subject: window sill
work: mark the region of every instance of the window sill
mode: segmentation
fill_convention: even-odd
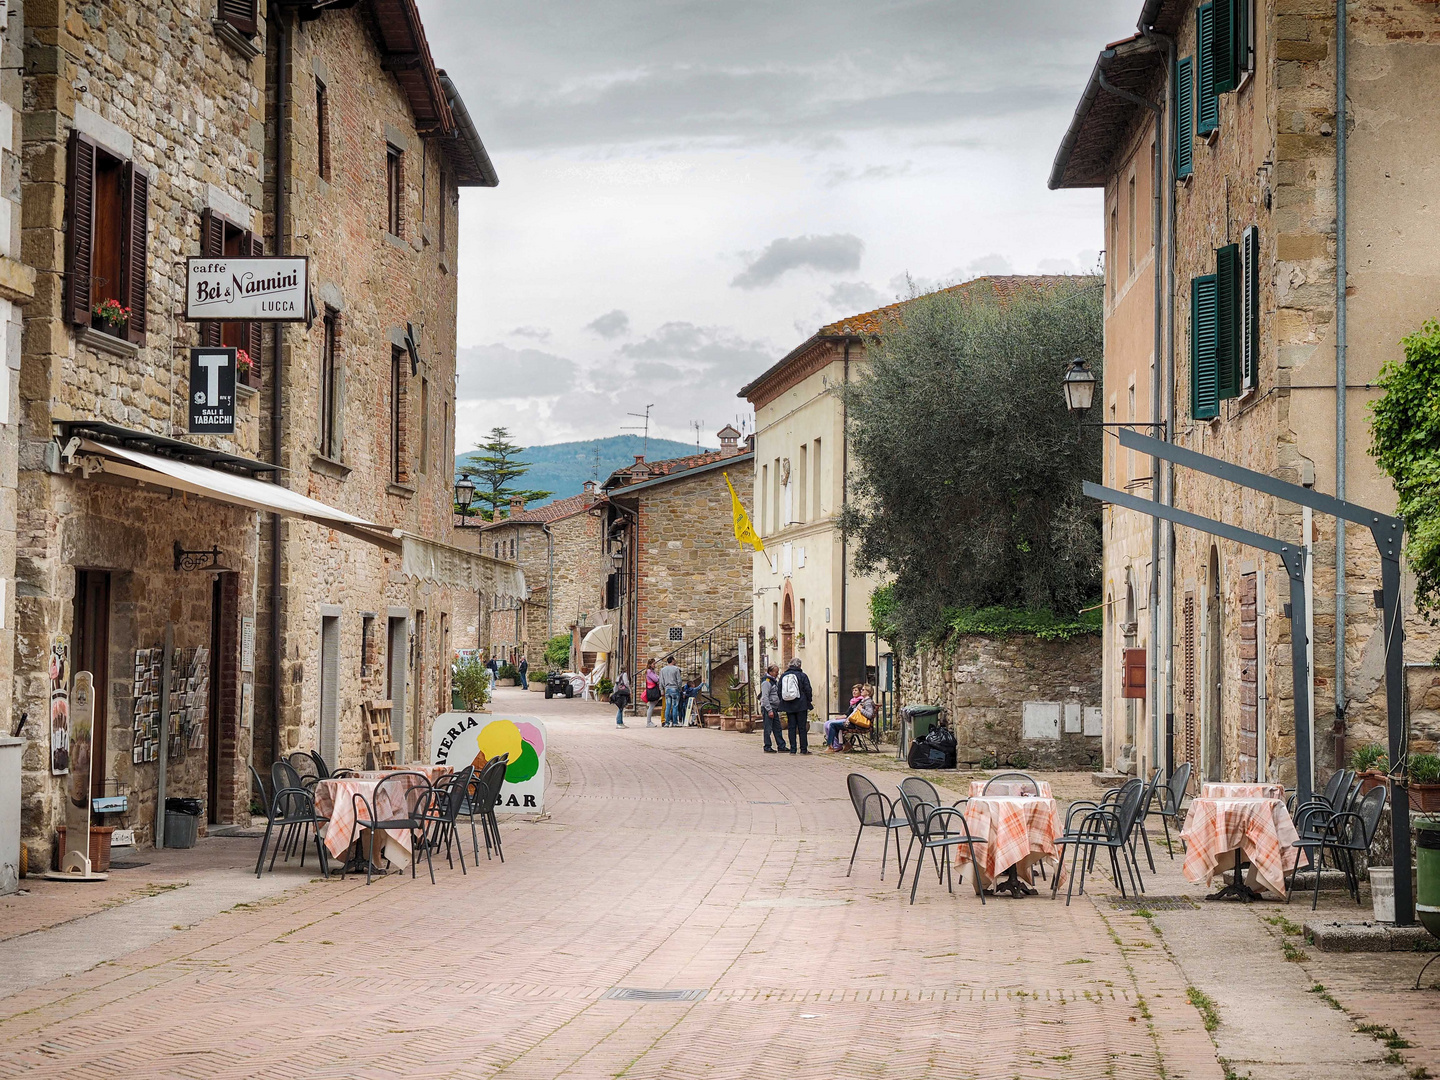
[[[315,472],[339,480],[345,480],[354,469],[340,461],[318,453],[311,453],[311,469]]]
[[[77,330],[77,343],[98,353],[102,352],[125,359],[131,359],[138,355],[141,345],[91,327],[79,326]]]
[[[236,387],[236,391],[240,399],[247,400],[256,396],[259,392],[259,388],[237,381]]]
[[[255,40],[243,34],[227,21],[218,18],[211,20],[212,27],[217,37],[232,51],[248,62],[262,54],[263,50]]]
[[[438,259],[438,265],[441,272],[448,275],[450,272],[450,265],[448,257],[442,254]]]
[[[384,236],[387,243],[396,248],[404,251],[408,253],[415,251],[410,242],[386,230]]]
[[[387,484],[386,490],[388,494],[408,499],[414,497],[417,489],[414,485],[391,482]]]

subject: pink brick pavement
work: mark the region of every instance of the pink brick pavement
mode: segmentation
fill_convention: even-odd
[[[514,695],[500,704],[544,714],[551,733],[549,819],[505,825],[507,864],[484,860],[467,875],[437,866],[438,885],[397,875],[366,888],[362,878],[321,882],[294,867],[281,870],[297,891],[211,917],[98,967],[0,999],[0,1077],[712,1077],[994,1077],[998,1078],[1221,1077],[1211,1042],[1184,995],[1184,979],[1137,918],[1117,915],[1105,903],[993,900],[984,908],[967,886],[951,895],[924,873],[916,906],[878,875],[880,835],[866,834],[853,878],[844,877],[855,827],[842,776],[858,762],[889,792],[900,774],[878,761],[760,754],[758,737],[686,730],[615,730],[608,709]],[[604,998],[613,987],[705,990],[701,1001],[645,1004]],[[235,856],[199,873],[244,875]],[[257,841],[229,840],[252,858]],[[24,939],[43,949],[45,930]]]

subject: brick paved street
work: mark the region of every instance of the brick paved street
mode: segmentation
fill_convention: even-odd
[[[981,904],[968,888],[952,896],[924,875],[915,907],[878,877],[879,833],[867,837],[853,878],[844,878],[855,822],[842,782],[854,759],[761,755],[757,738],[707,731],[615,728],[608,708],[503,692],[498,708],[542,714],[551,730],[549,819],[505,826],[507,864],[484,861],[468,875],[437,866],[438,885],[395,875],[366,888],[362,879],[319,881],[294,866],[256,883],[243,869],[258,841],[212,838],[191,852],[156,855],[150,867],[115,873],[109,895],[54,905],[51,885],[27,898],[58,910],[53,929],[14,898],[0,915],[0,1077],[764,1077],[1223,1077],[1215,1046],[1185,988],[1208,978],[1222,1015],[1221,1046],[1237,1016],[1212,971],[1247,967],[1233,950],[1253,947],[1290,979],[1273,992],[1274,1045],[1297,1045],[1312,1017],[1288,1031],[1287,992],[1331,1015],[1343,1036],[1349,1019],[1305,994],[1312,975],[1286,963],[1262,915],[1285,909],[1216,907],[1144,917],[1114,907],[1103,890],[1068,907],[1042,898]],[[1349,1076],[1405,1076],[1399,1067],[1378,1064],[1385,1047],[1366,1036],[1338,1050]],[[1379,1002],[1419,966],[1405,956],[1388,982],[1349,961],[1354,992]],[[604,996],[615,988],[703,990],[700,1001],[638,1003]],[[1198,895],[1165,858],[1150,893]],[[179,858],[191,859],[190,884],[147,897],[146,873],[174,882]],[[65,966],[77,940],[90,940],[100,967]],[[1257,1051],[1253,1079],[1297,1073]],[[1236,935],[1227,952],[1205,951],[1206,937]],[[888,790],[899,772],[875,760],[875,776]],[[141,927],[133,943],[115,939],[124,925]],[[86,903],[105,910],[76,920]],[[59,954],[59,968],[35,957]]]

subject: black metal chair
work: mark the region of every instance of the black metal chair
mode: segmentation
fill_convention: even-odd
[[[1132,860],[1131,833],[1141,804],[1142,786],[1138,780],[1124,786],[1122,795],[1104,804],[1086,801],[1073,804],[1067,812],[1064,832],[1055,842],[1061,850],[1061,867],[1066,847],[1073,848],[1072,867],[1067,888],[1067,907],[1078,884],[1078,893],[1084,895],[1084,874],[1093,867],[1094,856],[1101,848],[1108,851],[1113,879],[1123,898],[1127,896],[1121,866],[1123,860],[1137,894],[1144,889]],[[1052,899],[1057,895],[1061,875],[1058,871],[1052,889]],[[1082,815],[1077,825],[1074,820],[1076,814]]]
[[[1148,814],[1161,816],[1164,828],[1168,854],[1173,861],[1174,855],[1173,845],[1169,828],[1169,821],[1176,818],[1183,812],[1185,799],[1192,771],[1192,763],[1184,762],[1172,775],[1166,783],[1157,787],[1155,795],[1148,810]],[[1158,806],[1154,805],[1158,798]]]
[[[280,830],[271,853],[270,868],[273,872],[276,857],[285,846],[287,861],[297,839],[300,843],[300,866],[304,866],[305,848],[305,835],[313,828],[322,874],[328,875],[328,857],[320,832],[320,826],[329,820],[318,815],[315,810],[312,793],[303,787],[280,787],[270,800],[267,824],[256,866],[257,879],[263,873],[265,853],[270,844],[272,834],[278,825]],[[288,847],[285,841],[287,835],[291,842]]]
[[[882,854],[881,878],[883,882],[891,835],[894,834],[896,855],[899,874],[903,878],[904,869],[899,844],[899,830],[907,827],[908,823],[905,817],[896,815],[893,802],[880,792],[869,779],[859,773],[850,773],[847,778],[848,792],[859,821],[859,826],[847,874],[851,874],[861,836],[866,828],[882,828],[885,834],[885,844]]]
[[[261,776],[252,763],[249,768],[254,786],[259,792],[262,807],[267,820],[271,813],[271,800]]]
[[[1151,873],[1156,873],[1155,865],[1146,827],[1146,819],[1151,814],[1159,786],[1159,782],[1162,770],[1157,767],[1149,783],[1145,785],[1142,793],[1140,805],[1133,828],[1138,831],[1143,843]],[[1136,858],[1138,866],[1138,855],[1135,851],[1132,832],[1132,853]]]
[[[433,885],[435,881],[429,846],[425,842],[427,826],[425,815],[429,812],[434,790],[428,778],[419,772],[399,771],[387,775],[379,781],[370,799],[361,791],[351,795],[355,821],[349,843],[353,846],[361,830],[394,832],[407,831],[411,838],[411,860],[412,880],[416,875],[416,864],[423,850]],[[367,885],[371,883],[372,870],[376,865],[375,838],[372,834],[370,849],[366,859]],[[389,797],[388,802],[403,806],[404,810],[391,816],[382,816],[381,809],[387,805],[387,797],[393,789],[400,789],[400,795]]]
[[[1038,797],[1040,793],[1039,783],[1032,777],[1025,773],[1013,771],[1001,773],[987,780],[981,794],[989,794],[992,786],[1000,783],[1011,784],[1018,784],[1021,788],[1021,793],[1028,786],[1030,794]]]
[[[933,783],[922,777],[908,776],[898,785],[901,796],[928,803],[931,807],[958,806],[968,800],[963,798],[953,803],[945,803]],[[914,847],[915,840],[913,834],[901,866],[908,866],[909,859]],[[937,876],[944,873],[937,853],[932,852],[932,859],[937,871]],[[897,882],[897,890],[903,883],[903,879]]]
[[[1320,858],[1309,855],[1315,870],[1315,886],[1312,911],[1317,909],[1324,853],[1328,850],[1332,854],[1335,865],[1345,873],[1348,892],[1360,904],[1359,879],[1355,860],[1356,854],[1366,854],[1371,847],[1388,794],[1386,787],[1380,786],[1373,789],[1361,799],[1354,810],[1333,811],[1314,803],[1304,806],[1296,823],[1299,838],[1292,846],[1310,852],[1319,849]],[[1290,888],[1292,892],[1299,864],[1298,856],[1291,874]]]
[[[467,874],[463,856],[463,845],[459,843],[456,834],[457,818],[466,796],[467,788],[473,773],[472,766],[467,766],[458,772],[441,778],[433,784],[433,797],[422,810],[420,816],[427,826],[424,842],[431,851],[439,851],[440,843],[444,844],[447,862],[453,870],[452,846],[459,849],[462,874]]]
[[[1322,791],[1312,793],[1311,799],[1301,807],[1297,805],[1298,792],[1292,792],[1287,799],[1287,808],[1294,818],[1304,808],[1318,803],[1334,811],[1338,811],[1356,776],[1354,770],[1340,769],[1332,773]]]
[[[495,819],[494,808],[504,781],[504,773],[508,765],[508,754],[503,754],[488,761],[481,771],[467,786],[466,798],[458,812],[468,818],[471,826],[475,860],[479,858],[478,841],[475,831],[475,816],[479,815],[486,846],[487,861],[491,858],[493,826],[493,841],[496,851],[500,849],[498,823]],[[499,853],[504,863],[503,849]]]
[[[317,764],[318,756],[306,751],[295,751],[288,755],[285,760],[289,767],[294,770],[301,782],[302,786],[313,790],[315,783],[324,776]]]
[[[953,894],[953,873],[951,866],[950,850],[963,844],[967,846],[972,867],[975,874],[982,907],[985,903],[984,889],[979,878],[980,870],[974,849],[977,843],[983,845],[986,841],[971,834],[961,806],[936,806],[921,799],[913,798],[902,789],[901,800],[912,835],[912,844],[920,843],[910,902],[914,903],[925,852],[930,851],[933,857],[940,860],[942,879],[946,881],[948,891]]]
[[[314,785],[318,781],[312,776],[308,785],[301,774],[285,760],[277,760],[271,765],[272,783],[272,805],[279,792],[288,788],[304,790],[311,795],[313,808]],[[281,829],[276,839],[277,849],[284,848],[286,861],[294,854],[300,830],[289,825]]]
[[[347,768],[330,768],[318,751],[308,751],[309,755],[313,760],[319,779],[346,778],[359,776],[355,770]]]

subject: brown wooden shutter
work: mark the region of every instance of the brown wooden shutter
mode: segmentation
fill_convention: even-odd
[[[258,31],[258,0],[218,0],[218,10],[219,18],[227,22],[243,34],[254,36]]]
[[[242,337],[243,345],[253,364],[251,380],[253,385],[259,385],[261,372],[262,331],[264,325],[259,321],[251,321],[245,323]],[[243,238],[241,250],[249,256],[258,257],[264,255],[264,244],[263,239],[256,237],[248,231]]]
[[[90,327],[93,302],[92,290],[96,145],[77,131],[72,130],[67,153],[66,218],[66,304],[69,320],[78,325]]]
[[[148,281],[148,174],[128,162],[124,169],[124,204],[122,246],[121,303],[131,310],[127,326],[127,339],[134,343],[143,343],[147,327]]]
[[[1146,648],[1124,648],[1123,654],[1122,698],[1142,698],[1146,697],[1147,669]]]
[[[207,208],[201,211],[201,255],[206,258],[222,258],[224,251],[224,221],[217,215]],[[222,340],[222,327],[219,321],[206,321],[201,323],[200,334],[200,344],[205,347],[219,347]]]

